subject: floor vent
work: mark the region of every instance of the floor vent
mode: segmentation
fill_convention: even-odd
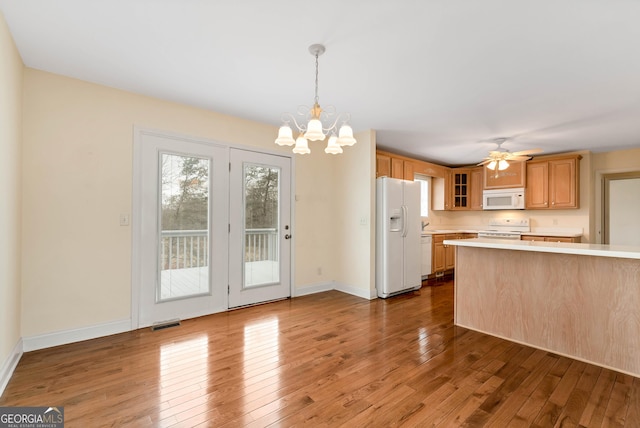
[[[181,323],[179,319],[173,319],[175,320],[164,321],[156,323],[155,323],[151,326],[151,330],[154,331],[162,330],[168,328],[179,326],[181,325]]]

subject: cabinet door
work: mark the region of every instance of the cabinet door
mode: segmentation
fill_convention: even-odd
[[[433,237],[433,245],[432,249],[433,249],[432,253],[433,261],[431,264],[431,270],[434,272],[441,272],[445,269],[444,256],[444,245],[442,242],[443,237],[435,235]]]
[[[524,235],[520,237],[522,241],[545,241],[545,237],[543,236]]]
[[[465,210],[470,208],[470,201],[469,197],[470,189],[469,171],[457,169],[452,171],[452,183],[451,188],[452,194],[451,198],[453,210]]]
[[[404,167],[403,174],[405,180],[414,181],[415,170],[415,166],[413,162],[405,160],[403,163],[404,163]]]
[[[549,208],[549,162],[538,162],[536,163],[527,163],[527,173],[526,180],[527,184],[526,189],[526,208],[530,209],[543,208]]]
[[[573,237],[546,237],[543,239],[547,242],[557,242],[568,243],[572,243],[576,242]]]
[[[384,176],[391,177],[391,157],[384,155],[380,154],[376,154],[376,177],[380,177]]]
[[[573,159],[549,160],[549,193],[551,208],[559,209],[570,208],[577,208],[578,204],[577,199],[577,188],[576,184],[577,178],[577,173],[576,169],[577,161],[574,157]]]
[[[470,210],[483,210],[483,168],[479,167],[471,170],[470,175]]]
[[[401,159],[391,157],[391,177],[393,178],[404,179],[404,161]]]
[[[445,245],[445,269],[447,270],[455,268],[455,246],[449,245]],[[458,239],[458,235],[445,235],[445,239],[449,240],[453,240]]]

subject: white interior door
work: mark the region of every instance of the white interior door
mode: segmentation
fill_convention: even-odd
[[[292,233],[290,220],[291,216],[291,195],[290,158],[243,150],[231,149],[230,154],[231,169],[230,176],[229,291],[229,308],[237,307],[289,297],[291,293],[290,276],[291,241]]]
[[[140,209],[138,222],[140,242],[137,256],[140,264],[139,327],[175,319],[184,319],[227,310],[228,258],[228,199],[229,185],[228,148],[208,143],[142,132],[138,141],[140,177],[139,205]]]

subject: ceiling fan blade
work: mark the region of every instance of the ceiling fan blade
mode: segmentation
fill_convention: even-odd
[[[506,159],[509,161],[516,162],[525,161],[531,159],[531,156],[524,156],[518,155],[520,156],[511,156]]]
[[[518,156],[534,154],[543,152],[543,149],[539,148],[535,148],[537,149],[532,149],[515,152],[511,153],[512,156]]]
[[[486,159],[476,165],[477,166],[481,166],[489,163],[493,161],[493,159],[487,158]]]

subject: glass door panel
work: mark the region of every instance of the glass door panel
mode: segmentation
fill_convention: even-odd
[[[209,159],[205,158],[167,153],[160,153],[160,165],[161,195],[159,199],[160,236],[158,272],[161,281],[157,281],[156,302],[160,302],[211,293],[209,278],[209,190],[210,164]]]
[[[246,163],[244,167],[244,206],[245,217],[244,242],[243,287],[247,288],[277,283],[280,279],[279,246],[278,238],[279,210],[279,190],[280,168]]]

